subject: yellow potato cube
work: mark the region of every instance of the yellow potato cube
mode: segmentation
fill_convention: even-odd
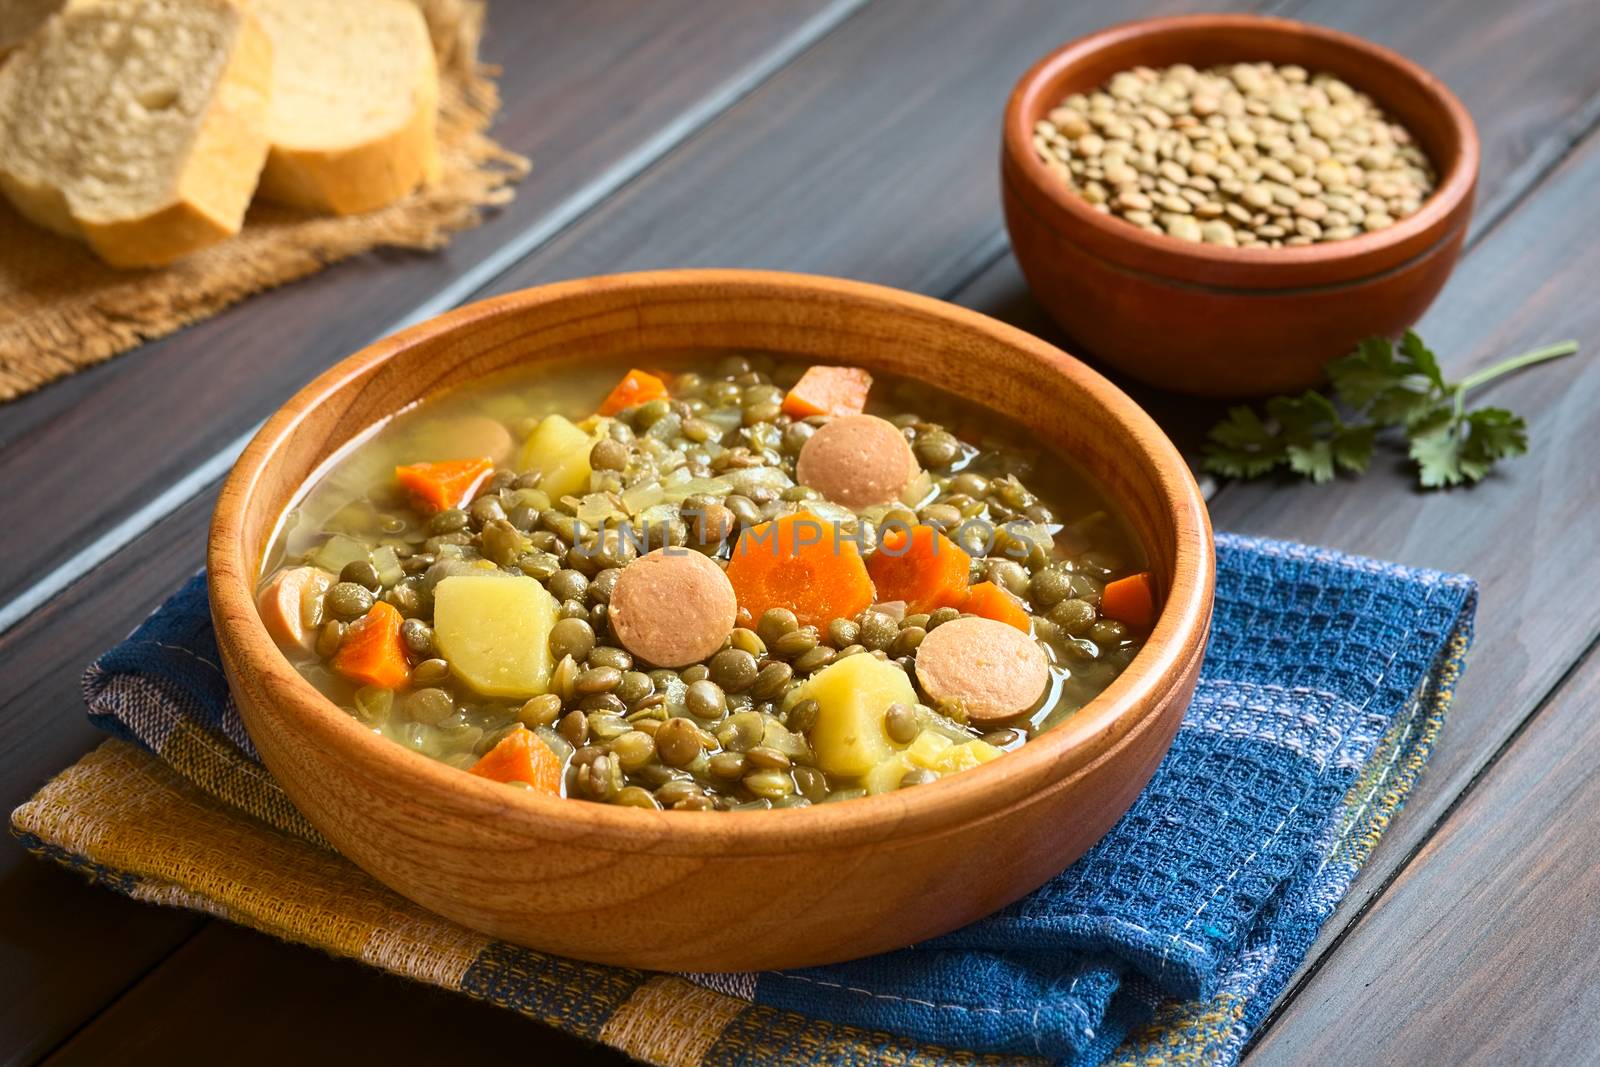
[[[592,471],[589,456],[597,438],[581,429],[560,415],[550,415],[542,420],[525,443],[519,456],[519,469],[525,472],[536,471],[541,475],[540,488],[554,500],[569,494],[580,494],[588,492]]]
[[[797,699],[816,699],[819,713],[809,735],[818,766],[830,774],[854,778],[867,774],[902,747],[892,741],[885,730],[884,713],[894,703],[914,704],[917,696],[905,672],[893,664],[864,653],[843,658],[817,673],[803,685]]]
[[[907,758],[915,765],[929,769],[937,769],[937,762],[944,753],[956,743],[952,739],[935,731],[923,730],[913,741],[906,752]]]
[[[549,637],[558,616],[558,603],[542,584],[529,576],[487,575],[455,575],[441,579],[434,591],[434,635],[439,652],[449,663],[453,674],[482,696],[524,699],[547,692],[552,668]]]
[[[874,795],[899,789],[902,777],[914,768],[905,753],[895,753],[875,766],[863,779],[862,783],[869,793]]]
[[[934,762],[931,768],[943,774],[947,774],[969,769],[990,761],[1002,754],[1001,750],[980,739],[976,739],[971,741],[952,746],[943,751]]]

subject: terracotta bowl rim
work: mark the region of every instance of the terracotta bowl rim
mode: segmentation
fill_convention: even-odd
[[[1038,60],[1016,83],[1004,112],[1002,154],[1008,166],[1002,178],[1011,195],[1035,194],[1055,217],[1033,209],[1035,221],[1063,236],[1063,227],[1084,228],[1143,263],[1158,262],[1160,267],[1135,267],[1097,252],[1098,258],[1134,272],[1171,281],[1204,276],[1218,267],[1249,273],[1250,281],[1201,286],[1245,293],[1260,289],[1320,289],[1390,273],[1427,256],[1450,239],[1465,220],[1454,217],[1475,193],[1481,151],[1475,124],[1459,98],[1436,76],[1396,51],[1350,33],[1289,18],[1243,13],[1204,13],[1131,20],[1070,40]],[[1048,170],[1032,149],[1032,114],[1045,87],[1067,69],[1112,45],[1218,27],[1258,31],[1316,40],[1319,44],[1389,68],[1419,89],[1454,129],[1459,150],[1450,160],[1432,160],[1442,173],[1438,186],[1417,212],[1382,230],[1335,242],[1273,249],[1232,248],[1184,241],[1147,232],[1118,218],[1097,212]],[[1340,279],[1307,286],[1289,278],[1274,280],[1274,275],[1308,267],[1335,268]],[[1419,244],[1414,253],[1396,253],[1410,242]],[[1011,187],[1020,180],[1026,190]]]
[[[1145,719],[1160,713],[1164,693],[1193,668],[1208,635],[1214,579],[1214,547],[1206,506],[1193,477],[1176,448],[1143,410],[1107,379],[1059,349],[1017,328],[947,302],[875,284],[807,274],[737,269],[680,269],[580,278],[517,291],[455,309],[366,346],[311,381],[265,422],[236,462],[219,496],[208,543],[208,583],[214,620],[244,620],[245,630],[218,636],[220,645],[238,648],[242,663],[225,656],[230,683],[240,668],[257,674],[286,722],[316,743],[350,753],[364,773],[392,774],[414,780],[419,800],[441,791],[463,794],[478,808],[498,809],[507,820],[500,831],[514,833],[513,819],[529,824],[559,824],[567,834],[584,833],[614,843],[633,833],[648,852],[664,855],[724,854],[781,854],[824,840],[835,845],[914,836],[988,816],[1016,800],[1005,788],[1008,777],[1059,782],[1100,756],[1104,737],[1123,737]],[[652,811],[535,795],[471,776],[370,732],[319,692],[299,674],[269,636],[254,606],[259,560],[242,558],[244,517],[258,487],[308,411],[418,341],[468,324],[577,297],[597,286],[638,291],[714,288],[796,298],[840,293],[895,313],[921,315],[1017,348],[1047,371],[1067,377],[1123,425],[1165,500],[1174,533],[1173,579],[1159,619],[1140,654],[1113,684],[1071,719],[995,761],[919,788],[832,804],[750,813]]]

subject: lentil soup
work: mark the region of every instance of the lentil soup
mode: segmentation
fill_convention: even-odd
[[[1157,607],[1140,548],[1086,479],[997,414],[915,381],[753,354],[661,353],[646,370],[575,365],[502,375],[432,398],[394,418],[337,456],[285,517],[265,566],[257,600],[267,629],[305,677],[371,730],[437,760],[517,788],[645,808],[744,810],[802,806],[925,784],[995,758],[1075,713],[1129,665],[1153,623]]]

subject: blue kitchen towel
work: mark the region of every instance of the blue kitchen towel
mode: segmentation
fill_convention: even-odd
[[[1420,775],[1444,719],[1471,635],[1477,588],[1470,578],[1361,559],[1321,548],[1221,535],[1213,631],[1198,689],[1168,756],[1131,810],[1097,846],[1041,889],[986,919],[930,942],[853,963],[760,974],[673,977],[679,986],[719,998],[713,1030],[671,1053],[681,1062],[949,1062],[1234,1063]],[[286,833],[317,839],[256,763],[221,676],[202,582],[197,578],[87,672],[86,691],[94,723],[156,754],[199,787]],[[670,1058],[608,1035],[644,1032],[616,1022],[627,1005],[649,999],[617,993],[666,978],[562,960],[561,1011],[542,1008],[554,985],[524,986],[522,979],[549,971],[552,957],[491,943],[456,987],[649,1058]],[[26,844],[81,869],[96,858],[76,855],[18,824]],[[608,1000],[587,1013],[571,1010],[591,989]]]

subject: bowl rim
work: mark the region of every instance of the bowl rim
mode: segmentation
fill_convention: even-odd
[[[1350,280],[1392,270],[1449,240],[1464,221],[1453,216],[1475,193],[1481,150],[1475,124],[1465,106],[1439,78],[1398,52],[1353,34],[1296,19],[1245,13],[1213,14],[1201,13],[1125,21],[1068,41],[1039,59],[1017,81],[1007,101],[1003,121],[1002,156],[1009,165],[1001,180],[1008,186],[1020,179],[1027,188],[1009,190],[1020,196],[1027,192],[1042,198],[1044,207],[1059,214],[1054,220],[1035,210],[1037,221],[1054,229],[1058,221],[1090,230],[1139,261],[1137,271],[1173,280],[1194,272],[1221,268],[1229,281],[1204,287],[1238,290],[1306,287],[1293,277],[1297,268],[1346,266]],[[1335,242],[1280,248],[1236,248],[1191,242],[1149,232],[1093,208],[1047,169],[1034,151],[1032,114],[1047,85],[1069,68],[1110,47],[1135,40],[1165,37],[1208,28],[1263,31],[1285,37],[1308,39],[1387,68],[1413,84],[1451,124],[1459,144],[1457,153],[1441,167],[1440,182],[1416,213],[1384,229]]]
[[[1037,778],[1046,789],[1097,759],[1163,709],[1166,679],[1182,677],[1203,653],[1211,617],[1216,554],[1207,509],[1191,471],[1169,439],[1134,401],[1096,371],[1047,342],[988,316],[938,299],[879,285],[818,275],[742,269],[677,269],[609,275],[552,283],[471,303],[383,338],[342,359],[301,389],[264,423],[238,459],[219,493],[207,544],[208,589],[230,685],[242,667],[259,677],[277,713],[309,742],[358,754],[363,768],[415,780],[419,800],[436,790],[461,795],[476,808],[607,843],[635,834],[652,854],[683,856],[727,853],[731,846],[746,855],[782,854],[824,838],[838,846],[914,836],[994,814],[1014,801],[1004,789],[1006,778]],[[868,796],[841,803],[750,813],[654,811],[513,791],[422,755],[363,727],[305,680],[269,636],[254,604],[260,560],[244,558],[245,517],[253,494],[308,413],[400,352],[433,336],[512,313],[528,311],[594,291],[597,286],[621,291],[715,290],[794,298],[836,295],[985,335],[1064,375],[1123,426],[1152,473],[1174,531],[1172,581],[1156,625],[1131,665],[1077,714],[1001,758],[918,789]],[[371,429],[361,426],[340,447]],[[294,489],[296,499],[316,469]]]

